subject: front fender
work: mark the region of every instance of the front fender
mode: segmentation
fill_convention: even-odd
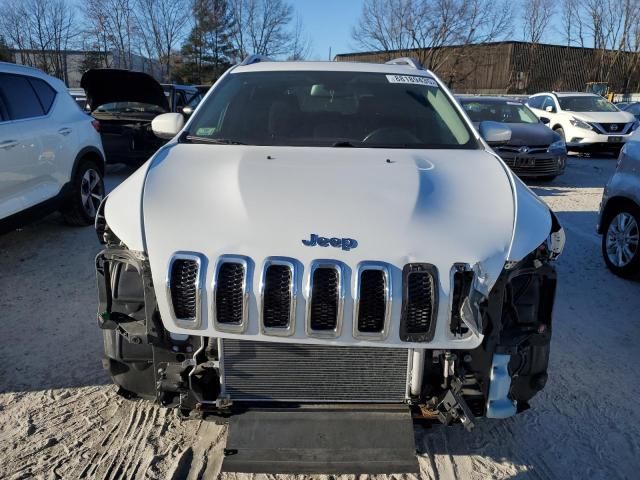
[[[507,261],[514,262],[520,261],[545,241],[550,235],[553,223],[552,213],[547,205],[518,178],[512,175],[514,198],[515,215],[513,236],[507,257]]]
[[[146,252],[146,247],[143,228],[142,203],[144,186],[148,168],[152,160],[149,160],[110,193],[104,201],[104,218],[110,230],[131,250]]]

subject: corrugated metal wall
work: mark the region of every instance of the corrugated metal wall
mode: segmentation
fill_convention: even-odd
[[[443,47],[430,50],[417,50],[386,52],[372,52],[337,55],[336,61],[361,61],[378,63],[402,56],[417,57],[426,67],[431,69],[457,93],[495,93],[530,94],[542,91],[559,90],[584,91],[588,82],[606,82],[614,92],[629,92],[640,91],[640,55],[635,53],[517,42],[499,42],[478,45]]]

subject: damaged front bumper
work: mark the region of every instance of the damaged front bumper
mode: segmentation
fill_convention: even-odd
[[[529,401],[546,384],[552,312],[556,281],[552,264],[540,262],[538,253],[504,270],[487,298],[476,295],[463,268],[458,271],[464,298],[452,299],[459,305],[460,317],[452,316],[451,329],[465,335],[469,325],[483,333],[483,343],[475,349],[401,349],[281,344],[173,334],[164,329],[157,307],[148,261],[143,254],[118,247],[103,250],[96,259],[99,300],[98,323],[104,334],[105,355],[104,366],[125,394],[139,396],[182,411],[227,415],[254,405],[310,403],[405,403],[411,406],[415,418],[436,418],[445,423],[461,422],[467,428],[472,428],[475,417],[504,418],[526,409]],[[308,386],[305,392],[298,394],[294,385]]]

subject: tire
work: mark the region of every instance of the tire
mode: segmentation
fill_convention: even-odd
[[[634,277],[640,273],[640,208],[633,208],[629,206],[625,206],[609,215],[604,224],[602,239],[602,252],[606,265],[614,274],[625,278]]]
[[[62,212],[66,223],[75,226],[88,226],[94,223],[98,207],[105,195],[104,179],[100,169],[95,161],[91,160],[82,160],[71,182],[71,189],[65,206]]]
[[[562,127],[558,127],[554,129],[554,132],[558,133],[561,137],[562,140],[566,142],[565,133],[563,128]]]

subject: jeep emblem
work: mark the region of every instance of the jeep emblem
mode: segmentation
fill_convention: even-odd
[[[341,248],[345,251],[348,251],[357,247],[358,243],[356,240],[348,238],[340,238],[334,237],[330,238],[318,236],[317,234],[311,234],[310,239],[306,240],[302,240],[303,245],[310,247],[318,246],[322,247],[326,247],[330,246],[336,248]]]

